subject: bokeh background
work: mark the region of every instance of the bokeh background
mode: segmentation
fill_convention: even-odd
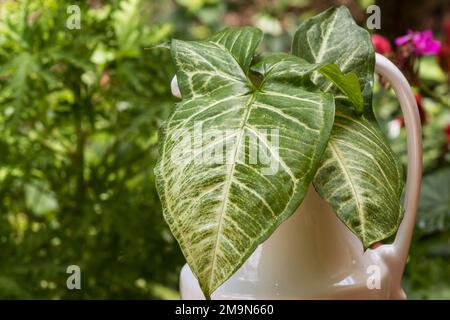
[[[450,299],[450,90],[448,74],[450,67],[450,6],[448,0],[356,1],[260,0],[247,1],[227,0],[127,0],[118,1],[0,0],[0,298],[83,299],[177,299],[178,274],[184,260],[162,217],[161,209],[154,185],[153,170],[157,156],[158,129],[175,103],[168,90],[173,71],[168,51],[161,49],[148,49],[173,37],[181,39],[203,39],[225,26],[254,25],[265,31],[264,50],[289,52],[291,37],[301,21],[333,5],[346,4],[359,24],[364,26],[367,18],[366,7],[374,3],[381,7],[381,29],[372,31],[385,37],[376,39],[377,49],[397,63],[415,86],[424,128],[424,180],[417,226],[404,279],[404,287],[411,299]],[[405,134],[398,104],[388,86],[380,79],[375,82],[375,106],[378,118],[395,151],[405,160]],[[407,28],[420,31],[430,28],[442,44],[440,52],[420,58],[404,46],[396,47],[393,39],[406,33]],[[82,290],[66,289],[66,267],[72,264],[80,265],[82,273]],[[81,7],[81,30],[66,29],[67,7],[75,3]]]

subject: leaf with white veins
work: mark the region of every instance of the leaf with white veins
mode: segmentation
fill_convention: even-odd
[[[308,85],[310,79],[304,76],[316,71],[323,75],[329,81],[336,86],[354,106],[357,112],[362,113],[364,108],[362,95],[358,77],[353,72],[345,75],[342,72],[335,64],[323,63],[312,64],[299,57],[284,53],[271,53],[258,63],[252,66],[252,70],[261,74],[261,73],[269,71],[267,66],[271,66],[271,79],[281,81],[286,78],[288,82],[293,82],[297,77],[297,85],[302,86],[311,87],[311,84]]]
[[[316,16],[303,22],[295,33],[292,46],[292,53],[302,58],[311,63],[334,63],[345,74],[350,73],[354,73],[358,78],[360,82],[364,99],[364,108],[370,115],[372,111],[372,90],[374,73],[375,57],[369,33],[365,30],[357,25],[346,7],[342,6],[338,8],[331,8]],[[319,85],[323,90],[328,91],[333,90],[331,83],[317,72],[312,77],[313,82]]]
[[[385,141],[373,115],[372,106],[372,87],[374,68],[374,53],[369,33],[356,25],[349,12],[344,6],[336,9],[330,9],[303,23],[296,32],[293,44],[293,53],[312,63],[335,63],[340,70],[356,74],[363,89],[364,109],[362,116],[356,115],[348,105],[347,101],[336,96],[337,111],[331,136],[313,183],[319,194],[331,205],[338,216],[361,240],[365,248],[394,234],[397,229],[403,213],[400,199],[403,188],[403,178],[399,162]],[[312,77],[313,81],[326,91],[335,92],[332,84],[316,72]]]
[[[314,185],[319,194],[331,205],[340,218],[361,240],[366,249],[373,243],[386,239],[396,232],[403,213],[400,203],[400,198],[403,188],[403,179],[400,165],[392,151],[386,143],[378,127],[372,122],[346,112],[344,108],[338,108],[329,142],[314,180]]]
[[[183,99],[176,107],[161,130],[160,157],[155,171],[158,192],[162,203],[164,216],[179,244],[206,297],[210,297],[211,293],[226,280],[240,267],[259,244],[272,234],[277,226],[292,214],[302,201],[316,171],[318,162],[326,146],[334,118],[334,100],[331,94],[312,91],[297,86],[298,74],[291,77],[284,75],[281,82],[277,76],[279,70],[285,68],[296,70],[309,66],[299,66],[299,59],[263,61],[264,68],[259,68],[262,78],[258,88],[250,81],[248,70],[262,36],[259,30],[252,28],[229,28],[207,41],[197,42],[173,41],[171,50],[176,69],[177,78]],[[201,123],[204,135],[211,129],[220,134],[217,139],[191,140]],[[217,163],[202,161],[201,155],[213,150],[219,154]],[[266,150],[256,163],[249,160],[254,146]],[[189,152],[180,152],[187,145]],[[268,173],[267,167],[276,169]]]

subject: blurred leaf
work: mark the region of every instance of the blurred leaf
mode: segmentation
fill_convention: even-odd
[[[57,201],[53,192],[52,192],[41,182],[36,181],[25,185],[25,199],[27,207],[33,212],[38,215],[42,215],[51,212],[57,211],[59,208]]]
[[[439,66],[436,56],[424,56],[420,61],[419,77],[422,79],[427,80],[431,80],[437,82],[442,82],[446,81],[446,76],[442,70]]]
[[[424,233],[433,233],[450,229],[450,168],[446,168],[425,176],[422,183],[419,212],[417,220],[417,227]]]

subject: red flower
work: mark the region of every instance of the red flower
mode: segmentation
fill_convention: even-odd
[[[444,40],[444,41],[441,46],[439,53],[438,52],[439,63],[442,69],[448,73],[450,72],[450,19],[445,19],[447,20],[444,20],[442,28],[443,28]]]
[[[387,39],[380,35],[374,34],[370,36],[375,50],[376,52],[385,55],[385,54],[389,54],[392,52],[392,48],[391,45]]]
[[[443,28],[444,34],[445,42],[450,42],[450,18],[448,18],[444,20],[442,28]]]
[[[444,43],[441,47],[439,52],[438,55],[439,63],[442,69],[447,72],[450,72],[450,44],[448,43]]]
[[[381,246],[382,245],[384,244],[381,242],[377,242],[373,243],[370,247],[371,249],[375,249]]]
[[[422,97],[418,92],[415,96],[416,101],[418,108],[420,119],[422,124],[426,123],[427,121],[427,115],[422,102]],[[403,128],[405,125],[405,121],[403,116],[397,116],[391,123],[391,125],[396,126],[400,127],[398,128]],[[395,131],[396,133],[398,129],[394,129],[392,126],[392,136],[396,136],[398,134],[394,134]]]
[[[403,116],[397,116],[394,120],[403,128],[405,125],[405,121]]]
[[[109,87],[110,81],[110,77],[107,71],[104,71],[101,76],[100,79],[100,86],[104,89],[108,89]]]
[[[420,94],[416,94],[415,96],[418,107],[419,115],[420,115],[421,123],[423,124],[427,122],[427,115],[425,110],[423,106],[422,100],[422,96]]]
[[[447,141],[447,145],[450,145],[450,124],[448,124],[444,129],[444,133],[446,137]]]

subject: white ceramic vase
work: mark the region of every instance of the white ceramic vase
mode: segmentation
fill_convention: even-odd
[[[421,129],[420,120],[415,99],[409,84],[397,67],[382,55],[376,54],[376,71],[390,82],[399,100],[404,117],[407,134],[408,164],[405,200],[405,215],[393,243],[364,251],[361,242],[337,217],[329,205],[311,188],[298,210],[278,228],[269,239],[262,243],[236,273],[212,294],[212,299],[402,299],[407,298],[401,287],[401,280],[414,227],[419,194],[422,168]],[[180,291],[182,299],[205,299],[196,279],[187,264],[181,270]],[[179,95],[175,77],[172,86],[172,93]]]

